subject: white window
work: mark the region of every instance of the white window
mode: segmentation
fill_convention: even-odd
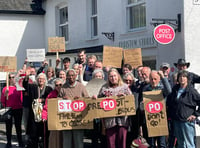
[[[145,0],[127,0],[127,20],[128,30],[130,31],[135,29],[142,28],[146,26],[146,4]]]
[[[69,39],[69,33],[68,29],[69,31],[68,18],[68,7],[62,7],[60,8],[59,9],[59,36],[61,37],[65,37],[65,41],[68,41]]]
[[[98,27],[97,12],[97,0],[91,0],[91,37],[94,37],[98,35]]]

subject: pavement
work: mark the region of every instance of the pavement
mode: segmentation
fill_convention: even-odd
[[[5,123],[4,122],[0,122],[0,148],[4,148],[5,147],[7,142],[6,135]],[[14,125],[13,124],[12,133],[12,148],[20,148],[16,146],[18,144],[17,140],[16,133]],[[23,128],[22,133],[23,139],[25,136],[25,132]]]
[[[5,148],[7,142],[6,135],[5,123],[4,122],[0,122],[0,148]],[[18,145],[17,138],[15,128],[13,123],[12,134],[12,148],[20,148],[16,146]],[[92,148],[91,143],[92,143],[91,139],[86,138],[85,137],[83,141],[84,143],[84,148]],[[25,131],[22,125],[22,137],[24,141],[25,138]]]

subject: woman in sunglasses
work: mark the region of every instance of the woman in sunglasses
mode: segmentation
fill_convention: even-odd
[[[44,122],[47,121],[48,115],[48,107],[47,105],[48,99],[54,98],[58,98],[57,97],[63,84],[63,80],[59,78],[58,78],[54,80],[54,87],[55,85],[53,92],[52,90],[48,96],[47,96],[44,107],[43,108],[42,114],[42,118]],[[62,135],[61,131],[50,131],[49,142],[49,148],[62,148]]]
[[[123,74],[123,79],[124,83],[126,83],[130,89],[133,95],[134,95],[135,101],[136,115],[132,116],[129,116],[130,122],[129,130],[127,134],[127,144],[128,146],[131,145],[132,140],[137,138],[139,134],[139,116],[138,103],[138,99],[139,93],[138,95],[138,90],[135,84],[135,78],[131,72],[129,72],[124,75]]]
[[[9,78],[8,83],[9,81],[9,85],[8,88],[5,86],[2,91],[1,98],[1,102],[4,107],[11,107],[12,110],[11,111],[10,116],[12,116],[5,121],[6,125],[6,131],[7,141],[6,148],[10,148],[12,147],[11,143],[12,133],[12,126],[13,122],[15,125],[17,135],[17,139],[20,147],[24,146],[23,145],[22,138],[22,131],[21,127],[22,119],[22,93],[21,91],[17,91],[15,84],[15,75],[12,73],[11,72],[8,76]],[[11,120],[15,119],[14,120],[14,122]]]

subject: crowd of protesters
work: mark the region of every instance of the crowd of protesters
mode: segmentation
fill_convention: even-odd
[[[191,65],[183,59],[178,59],[177,63],[173,63],[177,69],[177,73],[170,74],[170,64],[166,63],[162,63],[159,70],[153,70],[149,67],[141,65],[134,69],[129,63],[124,63],[121,69],[109,67],[103,67],[102,61],[98,60],[94,54],[87,57],[84,50],[80,50],[77,55],[78,57],[76,63],[71,63],[70,58],[66,56],[62,61],[64,68],[60,70],[59,66],[61,59],[56,59],[56,68],[48,67],[48,64],[45,60],[37,72],[33,67],[26,66],[28,61],[25,61],[23,68],[18,72],[17,76],[24,76],[23,85],[25,91],[17,91],[13,72],[9,74],[9,87],[5,87],[2,92],[1,99],[3,106],[7,106],[12,108],[11,117],[6,123],[7,148],[12,147],[11,143],[12,127],[12,118],[14,119],[19,147],[36,148],[41,147],[48,148],[84,148],[83,140],[85,131],[81,129],[77,130],[49,131],[47,126],[48,118],[48,107],[47,103],[48,99],[59,97],[65,99],[77,99],[81,97],[89,97],[87,90],[85,86],[93,79],[103,79],[107,82],[101,88],[98,94],[91,97],[91,99],[97,99],[102,97],[117,96],[134,95],[135,101],[136,115],[132,116],[113,117],[100,119],[95,119],[94,126],[99,128],[91,131],[92,139],[92,147],[96,148],[101,147],[113,148],[146,147],[171,148],[175,147],[182,148],[195,148],[196,144],[194,122],[200,114],[200,96],[194,87],[194,83],[200,83],[200,76],[186,70]],[[143,97],[143,92],[148,91],[153,91],[156,90],[162,90],[163,96],[166,102],[169,131],[169,136],[148,137],[148,133],[145,116]],[[35,122],[34,111],[31,104],[36,100],[43,105],[42,115],[42,121]],[[22,140],[22,118],[24,123],[26,134],[26,139]],[[146,140],[136,140],[141,136]]]

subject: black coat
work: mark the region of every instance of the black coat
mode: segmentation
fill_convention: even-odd
[[[187,118],[192,115],[197,116],[199,116],[200,114],[200,109],[196,110],[196,107],[199,106],[200,106],[200,95],[197,91],[192,85],[188,85],[185,90],[177,100],[177,97],[178,91],[180,87],[180,85],[175,85],[172,90],[172,92],[167,98],[167,106],[168,116],[174,120],[185,121],[187,121]]]

